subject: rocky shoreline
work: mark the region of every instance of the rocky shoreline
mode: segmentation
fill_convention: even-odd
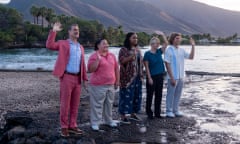
[[[203,76],[189,75],[186,80],[185,90],[181,105],[182,111],[187,114],[184,117],[172,119],[167,118],[148,120],[143,110],[139,115],[144,121],[140,123],[134,122],[130,125],[121,125],[117,128],[113,129],[105,125],[101,125],[101,132],[95,132],[90,129],[89,116],[89,94],[83,90],[82,94],[78,120],[79,127],[84,130],[83,136],[72,136],[67,139],[60,137],[59,132],[59,86],[58,79],[53,77],[50,72],[0,72],[0,143],[23,144],[44,143],[65,144],[106,144],[143,143],[151,144],[166,143],[214,143],[218,144],[233,143],[240,143],[240,133],[231,128],[235,127],[238,128],[240,124],[240,109],[238,109],[240,98],[236,97],[240,95],[240,78],[236,77],[210,76]],[[147,133],[141,133],[139,129],[143,125],[147,127]],[[118,119],[117,106],[113,110],[115,120]],[[165,97],[162,103],[163,110],[165,106]],[[145,97],[145,88],[143,88],[143,97]],[[164,88],[164,98],[166,95],[166,88]],[[145,108],[145,102],[141,106]]]

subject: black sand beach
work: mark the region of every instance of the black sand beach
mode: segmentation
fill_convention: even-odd
[[[82,93],[78,119],[79,127],[85,131],[84,135],[80,136],[72,136],[68,138],[61,138],[59,134],[59,84],[58,79],[52,76],[50,72],[0,72],[0,143],[3,144],[32,144],[36,143],[75,144],[113,144],[132,143],[147,144],[170,143],[212,143],[220,144],[235,143],[240,143],[240,134],[239,130],[240,126],[240,77],[204,76],[189,75],[186,79],[186,83],[183,96],[181,102],[181,109],[186,114],[184,117],[172,119],[166,118],[161,119],[147,120],[143,110],[140,115],[143,120],[142,124],[134,122],[130,125],[120,125],[116,130],[103,125],[100,132],[95,132],[90,129],[89,116],[89,94],[83,90]],[[143,124],[147,127],[147,133],[139,133],[139,127]],[[164,89],[163,110],[165,106],[166,85]],[[117,109],[115,106],[114,111],[114,118],[118,119]],[[142,104],[144,109],[145,103]],[[145,93],[142,94],[145,98]]]

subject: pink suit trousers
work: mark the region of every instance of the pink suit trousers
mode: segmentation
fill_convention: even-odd
[[[67,74],[64,74],[62,78],[60,80],[60,120],[61,128],[73,128],[77,127],[77,123],[78,109],[80,101],[81,86],[80,83],[79,78],[80,77]]]

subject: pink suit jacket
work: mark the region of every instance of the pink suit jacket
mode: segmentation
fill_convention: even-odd
[[[70,50],[70,45],[68,40],[60,40],[56,42],[55,41],[56,35],[57,33],[51,30],[48,37],[46,44],[46,47],[51,50],[55,50],[58,51],[58,55],[53,72],[53,75],[58,76],[56,77],[62,78],[66,69],[67,63],[68,65]],[[80,67],[81,73],[79,77],[80,82],[88,80],[86,71],[86,67],[84,57],[84,49],[82,45],[81,46],[81,65]]]

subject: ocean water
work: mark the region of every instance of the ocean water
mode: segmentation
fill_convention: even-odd
[[[191,71],[195,71],[221,73],[240,73],[240,46],[196,46],[195,60],[186,60],[186,65],[185,69]],[[7,70],[34,70],[39,69],[48,70],[52,70],[58,53],[55,51],[51,51],[45,48],[39,49],[26,49],[10,49],[0,50],[0,69]],[[86,63],[90,56],[94,51],[90,48],[85,49],[85,60]],[[109,50],[117,56],[119,52],[120,48],[116,47],[110,47]],[[186,51],[190,51],[191,46],[182,46]],[[142,51],[143,55],[145,51],[149,50],[149,47],[144,47]]]

